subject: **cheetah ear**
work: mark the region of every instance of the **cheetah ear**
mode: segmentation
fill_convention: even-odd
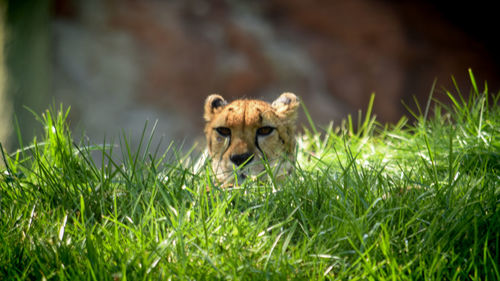
[[[204,117],[207,122],[211,120],[213,115],[214,114],[220,111],[227,103],[225,99],[221,96],[216,94],[211,94],[213,95],[208,96],[205,102],[204,111]]]
[[[287,116],[291,117],[295,117],[297,113],[297,109],[300,103],[300,101],[298,97],[294,94],[292,93],[286,92],[282,94],[272,103],[273,107],[278,114]]]

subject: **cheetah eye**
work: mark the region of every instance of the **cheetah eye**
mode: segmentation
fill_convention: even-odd
[[[257,130],[257,135],[260,136],[266,136],[270,134],[274,131],[275,128],[269,126],[265,126],[263,127],[262,127],[258,129]]]
[[[218,132],[217,133],[224,137],[230,137],[231,135],[231,130],[229,128],[225,127],[218,127],[214,129]]]

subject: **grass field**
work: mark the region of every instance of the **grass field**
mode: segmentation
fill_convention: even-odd
[[[312,124],[298,140],[296,170],[285,181],[277,181],[271,176],[261,181],[248,181],[238,188],[221,189],[213,182],[207,165],[196,174],[186,160],[192,156],[174,152],[175,143],[166,153],[150,146],[153,136],[145,129],[141,148],[132,152],[125,136],[118,145],[74,143],[67,124],[68,109],[47,110],[39,118],[45,129],[45,135],[28,143],[20,141],[22,149],[12,152],[1,150],[0,173],[0,280],[342,280],[500,280],[500,122],[499,95],[479,90],[472,75],[472,94],[465,101],[459,92],[449,93],[451,106],[424,107],[414,115],[418,121],[411,123],[403,119],[398,124],[385,126],[377,123],[369,107],[358,125],[347,120],[338,127],[319,130]],[[95,164],[95,153],[105,160]]]

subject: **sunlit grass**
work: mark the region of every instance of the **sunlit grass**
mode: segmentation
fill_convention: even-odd
[[[459,93],[449,94],[451,106],[440,105],[413,113],[417,123],[409,124],[406,118],[394,125],[380,126],[368,110],[356,127],[349,118],[339,126],[321,131],[311,122],[311,128],[298,138],[296,170],[283,181],[266,180],[245,182],[241,188],[221,189],[213,181],[207,165],[197,171],[171,146],[167,152],[160,152],[150,143],[154,137],[145,126],[141,148],[133,152],[124,136],[117,147],[108,144],[74,143],[67,124],[69,110],[62,108],[49,110],[39,117],[46,134],[15,152],[0,151],[4,166],[0,172],[0,279],[5,280],[109,280],[226,279],[249,280],[346,280],[500,280],[500,240],[500,112],[498,108],[499,95],[479,90],[471,74],[473,90],[468,100]],[[100,154],[103,163],[95,163],[93,154]]]

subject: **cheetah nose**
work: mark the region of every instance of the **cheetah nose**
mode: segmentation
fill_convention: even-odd
[[[245,163],[245,165],[252,161],[253,157],[253,154],[249,153],[244,153],[242,154],[238,154],[232,155],[231,154],[230,159],[235,165],[239,166]]]

